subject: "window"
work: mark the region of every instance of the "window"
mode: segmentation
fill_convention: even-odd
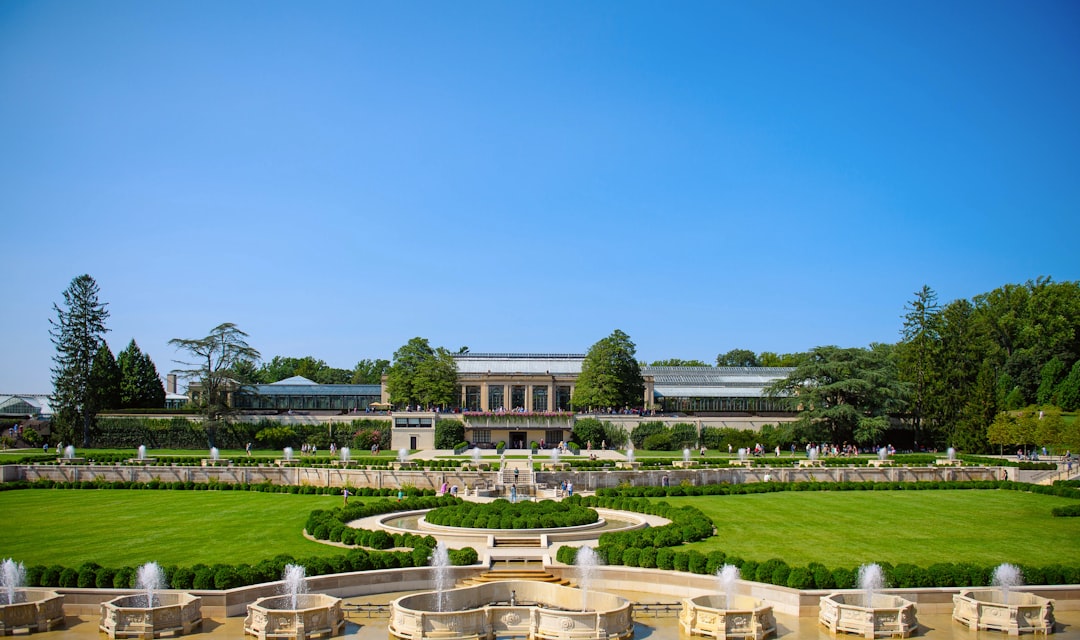
[[[480,411],[481,403],[481,386],[465,386],[465,410],[470,411]]]
[[[533,388],[532,401],[532,411],[543,412],[548,411],[548,388],[544,386],[537,386]]]
[[[502,385],[489,386],[488,410],[494,411],[506,408],[504,398],[504,386]]]
[[[525,408],[526,387],[521,385],[515,385],[511,387],[511,409]]]
[[[491,440],[491,430],[479,429],[473,431],[473,440],[474,444],[490,444]]]
[[[545,433],[545,444],[549,447],[553,447],[563,440],[563,430],[547,430]]]
[[[559,411],[570,411],[571,395],[571,386],[556,386],[555,399],[556,404],[555,409]]]

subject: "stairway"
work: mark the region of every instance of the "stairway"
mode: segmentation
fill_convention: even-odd
[[[512,568],[514,569],[505,569],[491,570],[470,578],[465,579],[459,582],[459,586],[470,586],[487,583],[510,580],[525,580],[545,582],[566,586],[571,584],[569,580],[558,577],[542,569]]]

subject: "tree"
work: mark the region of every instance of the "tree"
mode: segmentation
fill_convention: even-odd
[[[260,353],[245,342],[248,335],[231,323],[223,323],[212,329],[209,335],[201,338],[190,339],[174,338],[168,342],[177,349],[187,353],[190,359],[175,361],[185,367],[173,371],[185,379],[198,383],[198,394],[192,401],[201,411],[211,447],[213,446],[217,428],[227,421],[233,412],[229,395],[236,383],[228,377],[233,368],[241,361],[252,361],[260,359]]]
[[[717,356],[717,366],[728,367],[755,367],[760,365],[757,355],[753,351],[744,349],[735,349]]]
[[[635,358],[636,347],[627,334],[617,329],[611,335],[600,340],[591,347],[585,356],[572,399],[572,404],[577,407],[591,407],[597,409],[641,406],[644,401],[644,382],[639,365]]]
[[[940,307],[937,302],[937,295],[928,285],[924,285],[919,291],[915,292],[915,298],[905,306],[905,311],[901,342],[897,349],[900,380],[909,384],[912,391],[911,413],[916,441],[922,439],[923,420],[931,390],[931,379],[934,369],[936,355],[940,348]]]
[[[684,360],[677,358],[672,358],[668,359],[662,360],[652,362],[649,366],[658,367],[708,367],[709,365],[702,361],[694,359],[688,360]]]
[[[888,345],[875,344],[868,349],[829,346],[817,347],[809,352],[807,360],[798,366],[789,376],[774,383],[767,391],[772,397],[795,397],[802,407],[796,428],[802,428],[816,439],[838,443],[856,438],[861,443],[872,444],[886,426],[889,412],[898,410],[907,388],[898,381],[896,369]]]
[[[122,408],[121,395],[122,373],[106,341],[103,341],[95,356],[91,372],[92,404],[96,410]]]
[[[382,377],[388,370],[390,366],[390,361],[383,359],[362,359],[356,365],[353,370],[353,374],[351,380],[352,384],[381,384]]]
[[[423,407],[448,407],[455,401],[457,386],[457,367],[451,353],[443,347],[433,349],[425,338],[415,337],[396,351],[393,356],[394,360],[387,372],[387,389],[392,403],[400,405],[415,405]]]
[[[69,431],[79,425],[82,430],[82,446],[89,446],[92,421],[99,407],[94,405],[96,391],[93,387],[91,373],[95,356],[104,342],[105,322],[110,316],[105,304],[98,301],[99,287],[92,277],[84,274],[74,278],[63,294],[63,307],[53,304],[56,320],[50,319],[50,338],[57,350],[53,358],[55,365],[52,369],[54,390],[51,401],[57,413],[58,427]]]
[[[454,449],[457,445],[465,440],[465,431],[463,422],[455,419],[439,419],[435,425],[435,441],[434,445],[436,449]]]
[[[804,353],[798,353],[778,354],[774,352],[762,352],[758,358],[758,366],[767,367],[795,367],[808,356]]]
[[[117,359],[121,375],[120,390],[120,406],[124,408],[162,408],[165,404],[165,391],[155,365],[148,355],[142,352],[133,338]]]

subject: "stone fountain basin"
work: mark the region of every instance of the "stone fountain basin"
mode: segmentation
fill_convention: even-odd
[[[834,593],[822,597],[819,604],[819,622],[830,630],[834,634],[841,632],[859,635],[865,638],[888,637],[907,637],[913,634],[917,627],[916,608],[914,603],[898,596],[883,594],[874,594],[868,604],[864,593],[852,592],[850,593]]]
[[[710,594],[684,599],[679,618],[680,627],[685,634],[723,640],[727,638],[750,638],[758,640],[775,635],[776,625],[771,606],[750,596],[733,596],[729,604],[725,595]]]
[[[15,604],[0,604],[0,635],[7,635],[21,629],[39,632],[45,632],[64,623],[64,614],[63,609],[64,597],[51,590],[27,588],[16,588],[15,593]]]
[[[953,596],[953,619],[973,630],[989,630],[1000,631],[1013,635],[1024,633],[1052,633],[1054,629],[1053,600],[1024,592],[1010,591],[1006,602],[1000,589],[993,589],[965,589]]]
[[[292,609],[292,596],[284,595],[260,598],[248,606],[244,626],[245,634],[256,636],[261,639],[270,638],[295,638],[330,637],[339,633],[344,629],[345,623],[341,605],[341,599],[323,594],[303,594],[297,596],[297,609]]]
[[[111,638],[157,638],[165,634],[174,636],[188,634],[201,625],[201,598],[183,592],[156,592],[154,596],[154,606],[147,608],[145,594],[128,595],[115,598],[102,604],[99,628]]]
[[[490,639],[511,636],[565,640],[602,638],[628,640],[633,634],[632,604],[624,598],[601,592],[589,591],[587,599],[588,611],[582,611],[582,593],[579,589],[535,581],[502,581],[474,586],[458,588],[443,592],[446,611],[438,611],[439,592],[425,592],[402,597],[392,602],[389,629],[391,637],[406,640],[428,640],[458,638]]]

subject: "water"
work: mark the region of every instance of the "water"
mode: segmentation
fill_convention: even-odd
[[[633,463],[635,459],[635,453],[632,444],[626,451],[627,462]]]
[[[690,459],[690,451],[688,448],[684,448],[683,453],[683,461],[687,463]]]
[[[350,448],[346,447],[342,447],[339,451],[340,460],[345,463],[347,463],[350,461],[351,453]]]
[[[73,445],[69,445],[64,448],[64,457],[67,459],[73,459],[75,456],[75,449]]]
[[[881,447],[878,451],[878,456],[880,460],[885,460],[888,456],[888,449],[885,447]]]
[[[739,448],[738,451],[738,456],[740,461],[745,461],[748,453],[746,448]]]
[[[950,447],[947,450],[947,459],[951,461],[955,459],[956,451],[954,448]]]
[[[582,593],[582,611],[588,611],[588,593],[593,579],[595,575],[596,567],[601,564],[600,559],[592,547],[584,546],[578,549],[575,560],[575,566],[577,567],[579,587]]]
[[[137,458],[140,460],[146,460],[146,455],[147,449],[145,445],[139,445],[138,450]]]
[[[283,450],[283,454],[284,460],[289,461],[293,460],[293,454],[294,452],[292,447],[285,447]]]
[[[23,564],[8,558],[0,565],[0,604],[16,604],[16,589],[23,587],[25,583],[25,568]]]
[[[478,465],[481,461],[482,453],[480,449],[475,447],[470,450],[471,459],[474,465]]]
[[[398,462],[406,462],[408,457],[408,449],[404,448],[398,449],[398,456],[397,458]]]
[[[289,597],[290,609],[294,610],[299,608],[298,603],[300,596],[307,593],[306,573],[305,566],[299,565],[287,564],[284,570],[283,577],[283,594]]]
[[[858,572],[858,581],[860,589],[864,591],[864,607],[872,607],[873,599],[875,592],[879,591],[884,587],[883,574],[880,564],[875,564],[861,565]]]
[[[210,452],[210,459],[217,462],[220,458],[220,454],[219,449],[215,447],[211,447]]]
[[[1002,602],[1008,605],[1009,601],[1010,589],[1023,585],[1023,576],[1019,567],[1008,563],[1004,563],[995,568],[992,579],[992,585],[1000,588],[1002,593]]]
[[[143,565],[137,570],[136,581],[136,588],[143,591],[145,604],[143,606],[147,608],[153,607],[155,602],[154,594],[163,588],[165,582],[163,569],[155,562],[150,562]]]
[[[818,447],[811,447],[808,451],[808,460],[818,460],[819,451]]]
[[[735,594],[736,584],[740,577],[740,570],[736,565],[726,564],[719,569],[717,573],[719,588],[724,594],[725,600],[725,609],[735,609]]]
[[[435,585],[437,593],[437,611],[441,612],[445,610],[446,600],[446,595],[451,586],[450,573],[449,568],[451,565],[448,552],[448,548],[444,542],[440,541],[432,552],[429,561],[429,565],[434,568],[435,580]]]
[[[558,463],[560,458],[559,451],[557,447],[552,449],[550,455],[550,459],[552,463]]]

